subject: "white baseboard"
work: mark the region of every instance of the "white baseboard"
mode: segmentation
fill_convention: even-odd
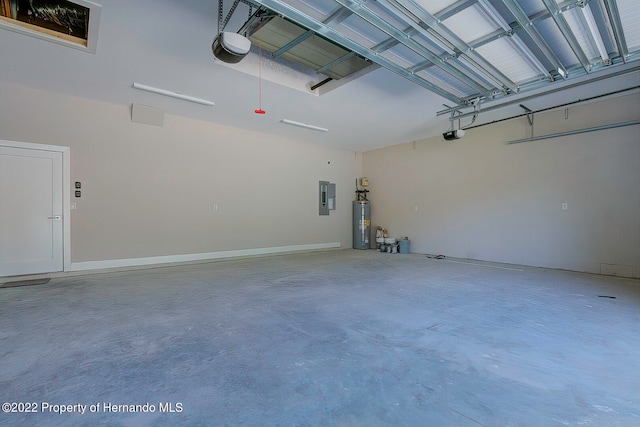
[[[156,265],[163,264],[182,263],[241,257],[295,252],[336,248],[340,248],[340,242],[325,243],[259,248],[203,253],[136,258],[96,261],[76,262],[72,262],[68,271],[70,272],[132,267]]]

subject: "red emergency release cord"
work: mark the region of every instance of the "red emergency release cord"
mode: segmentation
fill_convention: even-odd
[[[254,113],[263,115],[267,113],[262,109],[262,75],[261,71],[262,67],[262,44],[261,37],[260,37],[258,42],[259,52],[259,109],[254,110]],[[262,20],[260,20],[259,27],[259,33],[262,25]]]

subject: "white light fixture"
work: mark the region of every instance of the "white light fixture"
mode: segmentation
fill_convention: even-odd
[[[592,12],[589,5],[587,4],[580,8],[584,17],[586,21],[592,37],[596,45],[600,55],[604,63],[608,63],[610,60],[603,41],[599,31]]]
[[[286,124],[300,127],[312,130],[324,132],[327,132],[328,130],[329,129],[325,128],[304,123],[290,120],[286,119],[282,119],[281,122],[282,123]]]
[[[180,93],[158,88],[137,83],[133,82],[133,88],[175,98],[204,105],[210,106],[214,106],[216,104],[212,101],[211,101],[182,94]]]

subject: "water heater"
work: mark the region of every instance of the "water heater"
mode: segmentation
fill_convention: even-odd
[[[353,249],[370,249],[370,244],[369,242],[370,236],[371,223],[370,218],[370,202],[367,200],[357,200],[353,202]]]

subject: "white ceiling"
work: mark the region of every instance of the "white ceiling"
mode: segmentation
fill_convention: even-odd
[[[0,83],[14,84],[122,105],[138,103],[160,107],[168,113],[357,151],[364,151],[439,135],[449,129],[448,115],[435,116],[451,102],[387,70],[380,68],[317,97],[286,82],[294,77],[271,71],[277,78],[264,79],[262,85],[262,106],[266,115],[255,115],[254,110],[259,107],[259,82],[255,75],[258,62],[253,52],[234,68],[214,59],[210,47],[217,30],[217,0],[103,0],[97,52],[92,54],[0,28]],[[526,106],[534,110],[634,86],[640,84],[640,72],[636,72],[563,91],[560,87],[574,84],[584,78],[554,84],[557,92],[538,99],[527,99]],[[205,106],[132,89],[133,82],[140,83],[215,101],[216,106]],[[485,123],[524,112],[517,104],[481,113],[476,123]],[[279,121],[284,118],[328,128],[329,132],[318,132],[284,125]],[[630,63],[586,76],[591,78],[635,67],[637,63]],[[323,80],[312,75],[311,83]],[[520,95],[530,97],[533,91]]]

